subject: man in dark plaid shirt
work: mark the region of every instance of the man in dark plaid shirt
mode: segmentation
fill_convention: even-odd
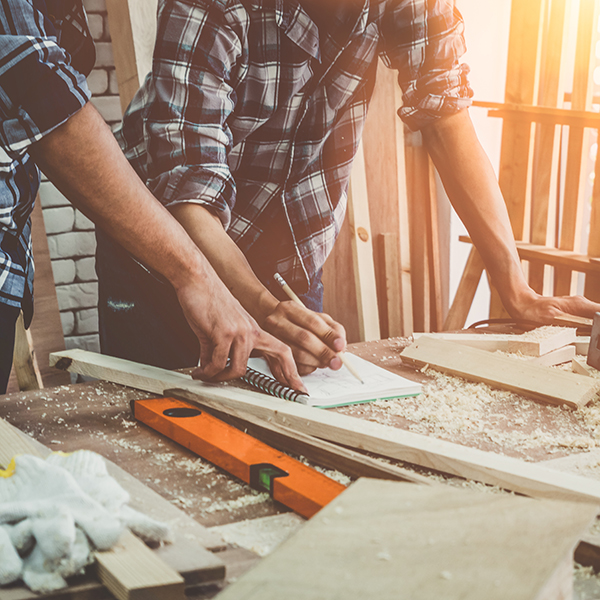
[[[453,203],[481,253],[509,312],[518,317],[547,322],[557,310],[589,315],[599,307],[581,298],[543,299],[529,288],[522,273],[505,207],[493,171],[476,138],[467,110],[472,95],[467,80],[468,69],[458,61],[465,49],[462,18],[449,0],[161,0],[152,71],[130,105],[117,137],[132,165],[156,197],[175,215],[214,266],[222,280],[263,327],[292,346],[302,374],[316,367],[319,356],[293,344],[297,330],[307,326],[296,304],[284,301],[272,275],[281,272],[310,308],[320,312],[322,299],[321,271],[344,218],[348,180],[373,87],[378,56],[398,72],[404,98],[398,114],[412,129],[420,129]],[[199,350],[162,283],[126,256],[99,232],[98,259],[100,282],[101,343],[109,354],[129,340],[128,357],[149,360],[140,348],[146,330],[153,329],[161,342],[154,345],[152,359],[166,366],[174,355],[178,362],[193,362]],[[136,314],[118,314],[106,303],[112,297],[136,304]]]
[[[126,248],[163,276],[175,290],[175,297],[195,336],[202,342],[204,365],[195,373],[202,378],[231,378],[244,373],[251,349],[259,349],[270,359],[281,380],[299,389],[303,388],[289,347],[262,330],[225,287],[208,262],[181,226],[152,196],[136,175],[121,152],[109,128],[88,101],[90,95],[84,76],[77,70],[89,71],[94,63],[93,46],[80,0],[4,0],[0,4],[0,393],[4,392],[11,366],[15,323],[21,308],[27,325],[32,314],[33,272],[30,232],[30,216],[39,186],[38,165],[66,196],[98,223],[104,227]],[[323,350],[331,361],[336,355],[332,348]],[[230,356],[231,366],[225,367]]]

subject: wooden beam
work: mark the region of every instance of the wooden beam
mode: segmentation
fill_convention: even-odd
[[[367,187],[364,152],[360,143],[355,157],[348,190],[348,216],[352,240],[352,251],[359,322],[360,341],[380,340],[379,316],[376,287],[372,237],[370,225]]]
[[[483,382],[494,387],[511,391],[543,402],[579,408],[597,397],[600,390],[600,382],[588,381],[572,373],[556,370],[447,341],[424,337],[415,342],[401,353],[403,363],[410,364],[416,367],[430,366],[439,371],[462,377],[470,381]]]
[[[484,264],[476,248],[472,248],[466,264],[453,301],[443,326],[443,330],[449,331],[462,329],[464,327],[484,269]]]
[[[18,382],[19,390],[23,391],[44,389],[43,383],[34,350],[31,332],[24,327],[23,314],[20,313],[15,326],[15,339],[13,357],[13,368]]]
[[[225,412],[239,410],[247,411],[261,419],[300,431],[321,439],[363,451],[497,486],[532,496],[600,501],[600,482],[547,469],[516,459],[462,446],[400,429],[362,420],[332,411],[308,407],[298,403],[288,402],[250,391],[236,389],[231,386],[212,385],[193,380],[188,375],[76,349],[53,354],[50,359],[53,365],[77,373],[126,385],[154,393],[163,394],[166,389],[179,388],[197,394],[200,402]]]
[[[126,109],[152,66],[152,55],[156,37],[157,18],[157,0],[106,0],[107,10],[114,56],[115,67],[122,113]]]
[[[433,480],[409,470],[399,467],[317,438],[302,432],[258,418],[248,411],[239,410],[223,412],[219,410],[215,404],[202,404],[197,394],[181,389],[166,389],[163,395],[193,402],[226,422],[231,424],[258,439],[282,451],[301,455],[320,466],[337,470],[353,478],[366,477],[433,485]]]
[[[109,551],[95,553],[99,579],[118,600],[146,600],[151,599],[184,600],[184,580],[179,574],[161,560],[142,542],[126,529],[115,548]],[[0,418],[0,466],[6,467],[16,454],[28,454],[43,457],[41,452],[33,444],[29,442],[4,420]]]
[[[576,342],[576,330],[572,328],[556,328],[555,332],[551,329],[546,337],[537,337],[530,332],[525,334],[517,335],[512,334],[464,333],[415,333],[413,336],[416,341],[425,338],[444,340],[473,347],[492,352],[499,350],[504,352],[515,353],[519,352],[525,355],[537,357],[572,343]]]

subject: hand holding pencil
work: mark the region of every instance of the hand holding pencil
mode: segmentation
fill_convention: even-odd
[[[364,383],[362,379],[343,354],[343,350],[345,347],[345,333],[343,338],[339,337],[332,341],[333,350],[340,362],[339,366],[335,358],[331,360],[329,366],[334,369],[339,369],[343,365],[350,371],[352,375],[362,383]],[[293,302],[307,310],[302,301],[286,282],[280,274],[275,273],[274,278],[282,289]],[[342,327],[327,315],[314,313],[319,317],[331,321],[327,325],[341,328]],[[323,367],[328,365],[319,365]],[[299,365],[299,371],[302,373]]]

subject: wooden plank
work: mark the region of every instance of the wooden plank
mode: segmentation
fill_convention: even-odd
[[[600,482],[552,471],[523,461],[474,449],[372,422],[362,420],[332,411],[311,408],[297,403],[288,402],[254,392],[194,381],[188,375],[76,349],[53,354],[50,361],[59,368],[155,393],[161,394],[167,389],[179,388],[197,394],[201,403],[225,412],[239,410],[248,411],[260,419],[295,429],[334,443],[458,476],[483,482],[533,496],[600,501]]]
[[[13,367],[18,383],[19,390],[26,391],[30,390],[43,389],[43,383],[34,350],[31,332],[24,327],[23,314],[20,313],[15,326],[15,339],[13,357]]]
[[[66,373],[50,368],[48,364],[48,357],[50,352],[59,351],[65,348],[62,327],[51,262],[44,224],[41,204],[38,197],[31,217],[32,227],[32,241],[35,264],[35,273],[34,316],[29,331],[36,357],[43,386],[51,387],[70,383],[70,377]],[[17,391],[19,388],[14,369],[6,392]]]
[[[600,261],[591,256],[571,251],[548,246],[532,244],[527,242],[517,241],[516,243],[518,252],[521,259],[532,261],[538,261],[546,264],[563,266],[576,271],[587,273],[600,274]],[[460,236],[459,240],[463,242],[471,243],[469,236]]]
[[[107,10],[119,93],[122,113],[125,111],[152,65],[152,55],[156,37],[157,15],[157,0],[106,0]]]
[[[483,262],[476,248],[472,248],[467,261],[453,301],[443,326],[443,330],[458,330],[463,328],[465,324],[483,272],[484,266]]]
[[[573,550],[579,538],[595,517],[596,506],[481,493],[469,490],[430,488],[400,483],[364,479],[354,483],[286,542],[220,594],[219,600],[236,600],[243,598],[314,600],[325,598],[396,600],[428,600],[435,597],[450,600],[565,600],[572,589]]]
[[[402,362],[418,367],[427,365],[439,371],[462,377],[470,381],[483,382],[495,388],[504,389],[544,402],[578,408],[597,398],[600,388],[600,382],[587,381],[579,376],[572,373],[552,369],[447,341],[423,337],[401,352]]]
[[[142,542],[135,537],[130,531],[126,529],[114,550],[103,552],[96,552],[99,579],[118,600],[168,600],[173,599],[184,600],[184,580],[177,572],[162,561]],[[44,456],[36,447],[21,436],[4,420],[0,418],[0,465],[7,466],[14,454],[24,453],[40,456]]]
[[[543,13],[542,0],[533,0],[523,1],[513,0],[511,7],[510,27],[505,94],[505,102],[509,104],[522,104],[531,105],[536,95],[538,80],[538,51],[540,31]],[[503,125],[499,174],[499,184],[506,203],[514,234],[516,239],[524,239],[525,227],[525,216],[528,204],[527,197],[528,171],[530,156],[531,128],[521,124],[505,121]]]
[[[197,395],[182,389],[164,390],[164,395],[194,402],[212,414],[264,442],[282,451],[300,455],[320,466],[337,470],[353,478],[366,477],[412,482],[433,486],[433,480],[409,470],[382,461],[314,437],[305,433],[255,417],[250,412],[239,409],[234,411],[224,412],[212,406],[202,404]]]
[[[348,217],[350,229],[352,236],[352,252],[359,323],[360,341],[368,341],[380,339],[379,316],[375,276],[372,238],[370,224],[364,152],[360,143],[355,157],[348,190]]]
[[[375,86],[370,102],[362,137],[369,197],[377,200],[369,204],[369,210],[371,229],[374,239],[379,240],[381,235],[397,235],[397,247],[393,250],[399,261],[399,270],[394,274],[385,268],[383,249],[379,244],[374,248],[381,334],[383,338],[412,334],[412,314],[410,242],[404,147],[404,126],[396,112],[402,104],[401,92],[397,79],[397,72],[388,68],[379,59]],[[388,306],[386,294],[387,286],[393,276],[398,280],[392,284],[400,289],[393,306]]]
[[[556,203],[558,187],[561,130],[555,123],[536,126],[532,173],[531,226],[530,241],[535,244],[548,245],[553,241],[555,225]],[[541,52],[542,69],[540,75],[541,80],[538,97],[538,103],[543,106],[556,106],[559,98],[564,97],[564,73],[562,55],[563,42],[569,21],[566,17],[566,0],[555,0],[549,7],[550,12],[547,28],[543,36]],[[540,294],[544,294],[544,275],[546,270],[542,264],[530,263],[528,276],[531,287]]]
[[[520,353],[528,356],[539,357],[576,341],[576,330],[572,328],[547,329],[547,333],[537,330],[520,335],[510,334],[470,333],[450,333],[446,332],[440,333],[415,333],[413,336],[416,341],[426,337],[431,339],[444,340],[477,348],[491,352],[498,350],[511,353]],[[539,331],[538,337],[534,332]]]
[[[589,130],[571,126],[569,132],[559,246],[562,249],[573,250],[579,247],[582,233],[584,197],[587,183],[586,178],[587,162],[585,158],[589,147]],[[594,33],[596,29],[600,10],[595,2],[581,2],[579,8],[579,19],[577,32],[571,108],[575,110],[585,110],[591,108],[593,84],[593,70],[595,63]],[[554,276],[554,291],[558,296],[573,293],[572,280],[572,273],[569,269],[556,268]]]
[[[530,359],[530,363],[549,367],[569,362],[576,356],[576,350],[574,345],[568,345],[547,353],[541,356]]]
[[[597,129],[600,124],[600,114],[589,110],[576,110],[567,108],[544,106],[529,104],[499,103],[473,100],[473,106],[489,108],[488,116],[524,122],[557,125],[573,126],[584,128]]]

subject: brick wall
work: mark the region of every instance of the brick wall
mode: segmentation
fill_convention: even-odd
[[[65,341],[67,348],[80,347],[98,352],[97,281],[94,264],[95,240],[93,223],[71,205],[65,197],[48,181],[43,181],[40,190],[40,195],[57,293]],[[88,84],[93,95],[92,101],[107,122],[112,126],[120,122],[121,114],[106,9],[105,0],[84,0],[91,31],[95,41],[97,57],[95,67],[88,78]]]

